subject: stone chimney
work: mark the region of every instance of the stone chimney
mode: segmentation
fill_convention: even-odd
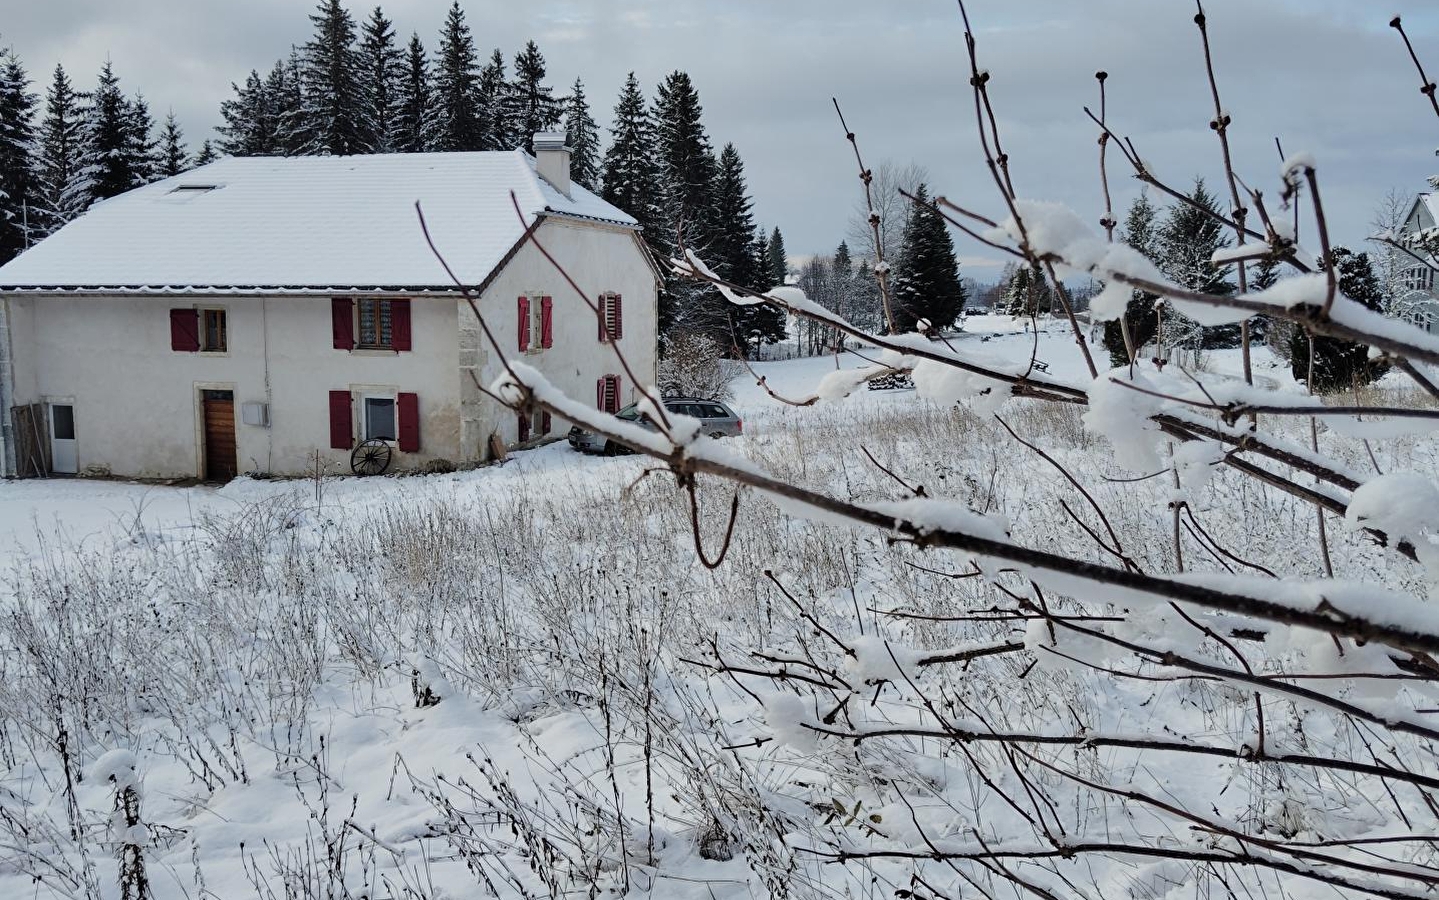
[[[571,149],[567,144],[567,135],[563,132],[539,132],[534,135],[533,143],[537,165],[538,174],[553,187],[568,198],[571,194],[570,165],[571,161]]]

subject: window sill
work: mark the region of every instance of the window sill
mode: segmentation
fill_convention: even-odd
[[[390,357],[397,356],[400,351],[388,348],[372,347],[357,347],[349,351],[352,356],[369,357]]]
[[[228,350],[223,350],[211,351],[202,350],[196,351],[196,355],[203,357],[228,357],[231,355]]]

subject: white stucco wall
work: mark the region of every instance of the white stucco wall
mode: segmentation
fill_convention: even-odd
[[[348,471],[348,452],[329,449],[329,390],[413,391],[420,396],[421,451],[396,455],[396,467],[411,468],[438,457],[458,458],[457,311],[452,297],[412,298],[412,352],[334,350],[329,297],[126,297],[20,296],[8,298],[14,317],[11,339],[16,356],[16,402],[72,402],[80,469],[96,468],[123,477],[186,478],[203,475],[200,390],[232,390],[235,398],[238,470],[297,475],[312,470],[316,449],[330,471]],[[227,311],[228,351],[220,355],[171,351],[169,309],[222,306]],[[241,424],[242,403],[269,401],[270,427]]]
[[[594,405],[596,380],[606,374],[621,375],[621,406],[634,401],[636,386],[617,360],[616,347],[599,341],[596,315],[536,247],[526,244],[485,290],[481,303],[486,320],[505,352],[540,370],[552,383],[583,403]],[[654,273],[629,231],[549,219],[537,230],[536,237],[592,301],[608,291],[622,295],[623,335],[617,346],[646,388],[654,385],[657,359],[657,290]],[[551,296],[553,300],[553,347],[518,353],[518,296]],[[467,398],[467,447],[485,440],[495,427],[507,444],[518,440],[518,418],[481,395]],[[479,357],[480,381],[487,387],[504,372],[503,365],[492,349],[481,345]],[[569,423],[553,422],[551,436],[563,436]],[[532,334],[532,346],[538,346],[538,334]],[[474,318],[466,308],[461,314]]]
[[[419,395],[421,451],[396,454],[395,469],[413,469],[438,458],[459,462],[486,458],[491,432],[512,444],[518,439],[518,419],[475,389],[468,366],[486,387],[503,371],[497,354],[480,340],[469,305],[454,296],[411,296],[412,352],[334,350],[330,296],[104,297],[10,295],[9,303],[15,403],[73,403],[80,470],[143,478],[195,478],[204,473],[200,391],[207,389],[232,390],[235,402],[238,471],[300,476],[312,470],[317,449],[329,472],[348,472],[348,451],[330,450],[329,391],[352,390],[355,431],[362,427],[359,397],[366,392],[413,392]],[[596,317],[534,246],[524,246],[487,287],[479,305],[506,353],[517,354],[517,297],[521,294],[553,297],[554,347],[519,355],[571,395],[592,404],[597,377],[623,373],[611,346],[598,341]],[[645,385],[654,383],[657,343],[656,287],[653,272],[629,231],[551,219],[542,224],[536,235],[592,298],[611,290],[624,296],[624,336],[619,346]],[[220,355],[170,350],[170,309],[221,306],[227,311],[228,351]],[[243,425],[241,406],[249,402],[269,402],[270,427]],[[622,382],[622,404],[633,400],[635,385],[627,375]],[[568,425],[556,420],[551,435],[562,436]]]

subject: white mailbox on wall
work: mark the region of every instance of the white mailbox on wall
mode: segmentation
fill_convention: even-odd
[[[244,402],[241,409],[243,424],[252,426],[269,427],[268,403],[258,402]]]

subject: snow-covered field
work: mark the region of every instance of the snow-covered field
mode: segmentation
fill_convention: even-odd
[[[583,457],[560,442],[472,472],[408,478],[235,482],[216,490],[68,480],[0,483],[0,709],[0,897],[120,897],[118,859],[125,842],[140,846],[153,896],[171,898],[634,896],[659,898],[888,897],[935,882],[958,896],[1015,896],[1000,874],[983,866],[888,857],[842,867],[824,854],[940,839],[955,847],[1031,834],[1030,813],[1000,799],[1042,785],[1069,840],[1148,833],[1153,813],[1084,792],[989,745],[967,746],[929,736],[866,742],[818,738],[795,723],[844,708],[861,729],[921,722],[929,703],[1015,731],[1140,734],[1160,726],[1178,740],[1238,744],[1254,723],[1251,696],[1230,686],[1187,680],[1140,681],[1018,654],[921,672],[883,644],[923,654],[1025,639],[1025,622],[957,616],[998,602],[988,579],[957,578],[967,561],[947,551],[925,553],[858,528],[793,519],[748,494],[724,564],[703,566],[674,480],[637,457]],[[776,476],[842,496],[874,501],[905,493],[867,454],[905,482],[1007,519],[1018,543],[1108,561],[1060,509],[1084,504],[1061,473],[1025,449],[992,418],[901,391],[867,392],[806,408],[784,405],[742,378],[735,391],[746,434],[732,445]],[[1053,756],[1087,773],[1249,826],[1346,839],[1384,835],[1422,802],[1403,784],[1385,798],[1377,780],[1287,782],[1277,769],[1218,757],[1167,757],[1129,748],[1073,748]],[[1073,408],[1011,401],[998,414],[1019,436],[1043,446],[1085,483],[1136,565],[1163,572],[1170,552],[1169,480],[1128,481]],[[1210,541],[1255,564],[1306,577],[1319,576],[1313,508],[1221,471],[1189,500]],[[1087,898],[1209,896],[1218,889],[1199,863],[1089,860],[1013,864],[1036,885],[1072,884]],[[1428,588],[1416,568],[1353,536],[1331,534],[1336,569],[1423,596]],[[789,667],[859,687],[833,709],[815,709],[763,677],[715,673],[719,662],[760,672]],[[1274,701],[1267,733],[1272,745],[1323,749],[1357,739],[1324,731],[1330,721]],[[757,364],[773,391],[799,397],[836,366],[866,365],[853,356]],[[1004,358],[1027,359],[1036,337],[1008,320],[976,316],[962,341]],[[1375,448],[1374,463],[1436,476],[1435,440],[1410,437]],[[703,553],[712,558],[721,546],[733,489],[701,481]],[[1073,339],[1057,325],[1036,339],[1051,377],[1085,376]],[[1279,886],[1294,898],[1344,895],[1299,878],[1272,874],[1234,883],[1237,891]],[[1326,450],[1359,470],[1372,465],[1364,445],[1325,434]],[[141,801],[134,825],[114,808],[132,761]],[[1193,570],[1229,569],[1196,535],[1189,548]],[[1297,391],[1285,369],[1260,353],[1257,374]],[[1237,374],[1237,350],[1211,355],[1210,372]],[[1359,695],[1419,690],[1356,682]],[[1384,752],[1413,761],[1418,739]]]

